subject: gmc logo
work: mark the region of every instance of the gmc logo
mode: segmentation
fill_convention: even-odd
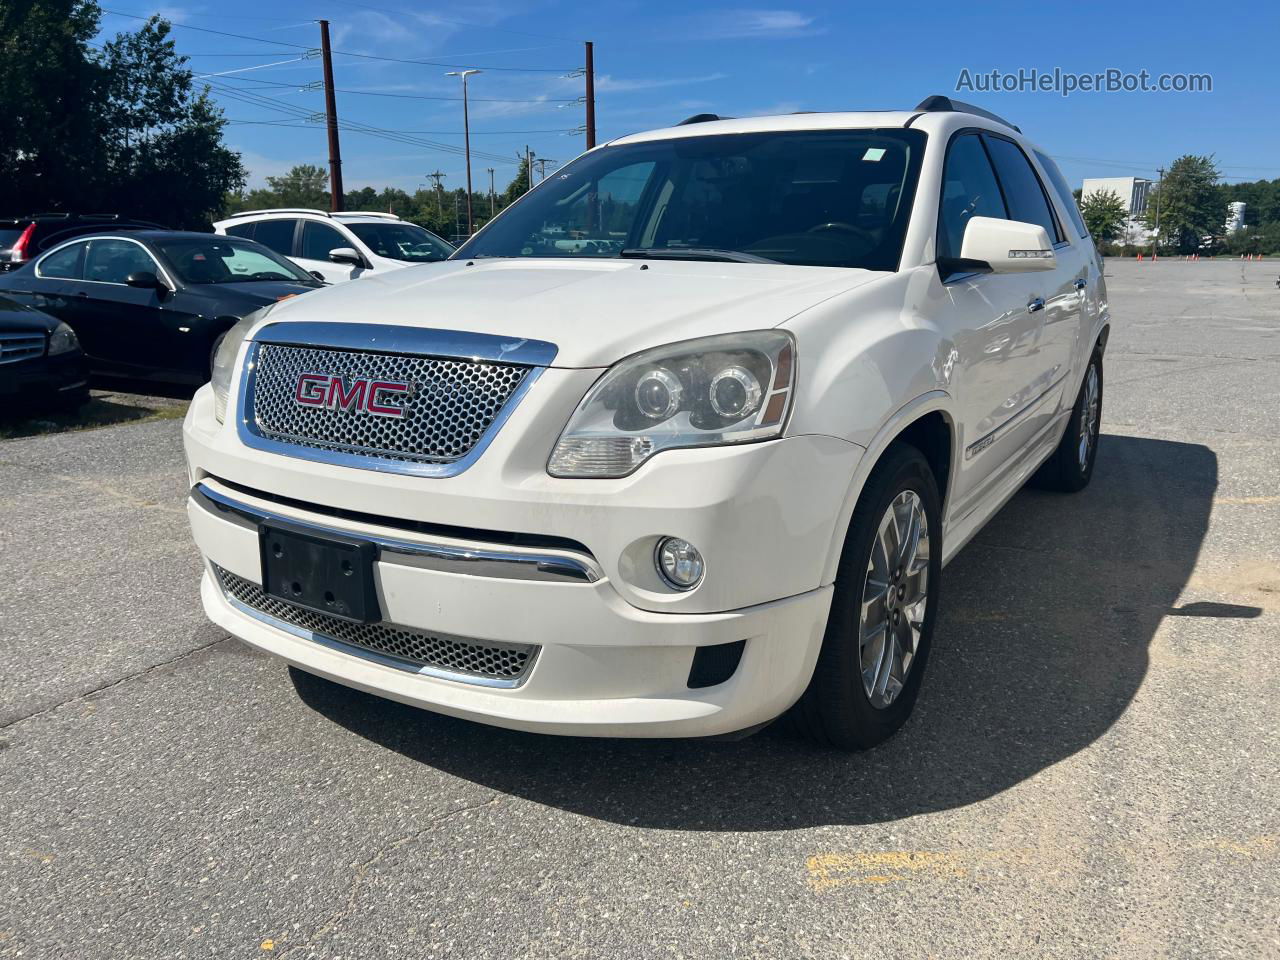
[[[399,419],[406,415],[402,400],[412,393],[412,385],[407,382],[345,377],[336,375],[305,373],[298,376],[295,389],[295,402],[300,406],[362,413]]]

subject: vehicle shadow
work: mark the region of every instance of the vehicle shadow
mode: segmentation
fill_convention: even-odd
[[[1197,561],[1217,485],[1217,457],[1207,446],[1104,434],[1092,485],[1074,497],[1024,489],[950,565],[944,578],[945,596],[929,669],[915,715],[897,737],[871,752],[846,754],[812,746],[787,734],[783,723],[740,741],[636,741],[549,737],[510,732],[420,711],[293,671],[295,685],[305,704],[359,735],[431,767],[508,794],[598,819],[655,828],[747,831],[880,822],[971,804],[1006,790],[1095,742],[1118,720],[1142,684],[1148,665],[1148,646],[1163,618],[1172,613]],[[1251,617],[1257,608],[1205,603],[1181,608],[1182,615]]]

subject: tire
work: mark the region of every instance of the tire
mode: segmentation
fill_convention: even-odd
[[[936,615],[941,572],[941,505],[936,480],[926,459],[916,448],[903,444],[891,448],[873,470],[854,511],[840,561],[825,636],[810,685],[793,710],[794,725],[804,736],[826,745],[846,749],[866,749],[884,742],[906,722],[917,699],[928,656]],[[915,576],[895,580],[901,542],[889,514],[894,510],[894,520],[914,515],[923,516],[918,550],[913,555],[918,569]],[[874,641],[874,624],[883,618],[886,626],[879,636],[888,641],[895,611],[899,617],[892,630],[902,642],[898,650],[914,642],[914,656],[893,661],[884,675],[884,647]],[[890,587],[897,582],[905,592],[873,601],[868,607],[868,644],[861,646],[863,598],[875,590],[885,569]],[[881,530],[893,538],[893,544],[881,539]],[[891,563],[884,563],[889,552],[898,554]],[[873,675],[869,683],[864,674],[864,664]]]
[[[1046,489],[1070,493],[1080,491],[1089,484],[1096,460],[1103,396],[1103,363],[1101,351],[1095,350],[1086,369],[1073,409],[1058,447],[1034,476],[1034,485]],[[1091,392],[1095,384],[1097,393]]]

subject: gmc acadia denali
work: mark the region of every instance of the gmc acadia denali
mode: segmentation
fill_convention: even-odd
[[[1100,261],[1055,163],[1005,120],[936,96],[910,111],[724,119],[702,115],[676,127],[619,139],[584,154],[496,218],[445,262],[387,272],[267,307],[238,324],[219,346],[211,384],[197,394],[185,422],[192,532],[206,562],[201,598],[209,616],[232,634],[313,674],[416,706],[497,725],[556,734],[638,737],[706,736],[745,732],[791,710],[799,727],[824,743],[860,749],[882,741],[904,723],[918,695],[935,622],[942,568],[1029,478],[1067,492],[1088,484],[1096,454],[1109,317]]]

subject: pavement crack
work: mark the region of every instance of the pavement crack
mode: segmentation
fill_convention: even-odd
[[[64,707],[89,698],[147,675],[162,668],[178,663],[215,646],[233,639],[229,636],[224,636],[198,646],[173,657],[111,681],[62,701],[0,723],[0,732],[18,724],[50,714]]]
[[[497,804],[500,798],[496,794],[485,801],[456,808],[431,818],[426,824],[410,833],[383,845],[369,858],[357,864],[345,905],[331,915],[326,921],[303,940],[290,946],[279,954],[282,959],[296,952],[310,947],[319,939],[335,931],[354,910],[360,889],[369,872],[388,855],[417,840],[446,821],[465,813]]]

